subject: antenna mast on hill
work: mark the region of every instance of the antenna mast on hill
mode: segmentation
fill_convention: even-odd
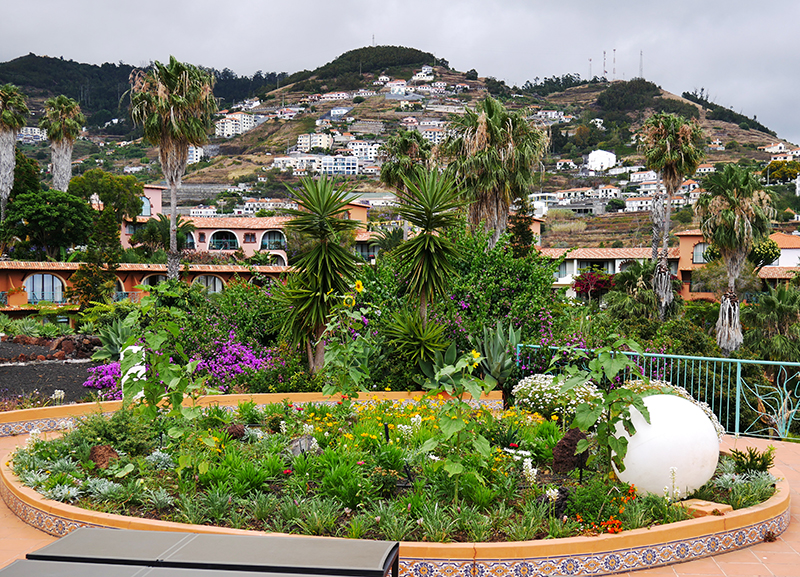
[[[643,53],[640,49],[640,56],[639,73],[639,77],[643,79],[644,78],[643,73]]]
[[[372,46],[375,47],[375,36],[373,33],[372,38]]]
[[[613,63],[612,80],[616,80],[616,49],[613,49],[613,59],[612,61]]]
[[[591,82],[592,78],[592,58],[589,58],[589,78],[588,78]]]
[[[603,77],[607,79],[607,65],[606,56],[606,52],[604,49],[603,54]]]

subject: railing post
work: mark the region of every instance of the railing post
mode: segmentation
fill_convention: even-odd
[[[741,362],[737,360],[736,365],[736,393],[735,416],[735,435],[738,439],[740,432],[740,411],[742,390],[741,381]]]

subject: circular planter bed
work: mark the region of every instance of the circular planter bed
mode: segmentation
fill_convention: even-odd
[[[519,577],[539,574],[604,575],[680,562],[743,548],[778,535],[789,525],[789,487],[785,481],[779,481],[775,495],[760,505],[719,516],[711,516],[645,529],[637,529],[616,534],[537,541],[494,543],[455,543],[447,544],[402,542],[400,550],[400,566],[402,574],[423,577],[437,575],[515,575]],[[244,533],[233,529],[142,519],[90,511],[62,503],[47,500],[31,489],[21,486],[8,467],[10,447],[0,454],[0,493],[11,510],[27,523],[53,535],[61,536],[80,526],[193,532]],[[0,413],[0,436],[23,434],[35,428],[44,431],[56,431],[69,427],[73,417],[98,411],[97,405],[69,405],[65,406]],[[250,398],[259,405],[280,400],[287,395],[231,396],[201,398],[202,404],[215,403],[233,405]],[[325,401],[319,394],[295,394],[290,397],[294,403]],[[417,395],[402,393],[379,395],[384,398],[412,400]],[[120,403],[112,402],[101,405],[104,412],[118,410]],[[491,397],[485,401],[494,407],[499,404],[499,399]]]

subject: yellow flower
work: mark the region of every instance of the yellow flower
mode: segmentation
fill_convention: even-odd
[[[558,416],[554,414],[554,415],[551,416],[551,420],[556,421],[558,420]]]
[[[355,298],[349,295],[344,298],[344,302],[345,306],[349,307],[353,307],[355,304]]]
[[[361,293],[364,289],[363,283],[359,280],[357,280],[355,284],[355,290],[359,293]]]
[[[480,354],[474,349],[473,349],[470,354],[472,355],[474,359],[478,359],[480,356]]]

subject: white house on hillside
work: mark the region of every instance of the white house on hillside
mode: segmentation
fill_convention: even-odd
[[[587,166],[589,170],[598,171],[604,171],[616,165],[617,160],[615,154],[611,152],[601,150],[597,150],[592,152],[588,155]]]

